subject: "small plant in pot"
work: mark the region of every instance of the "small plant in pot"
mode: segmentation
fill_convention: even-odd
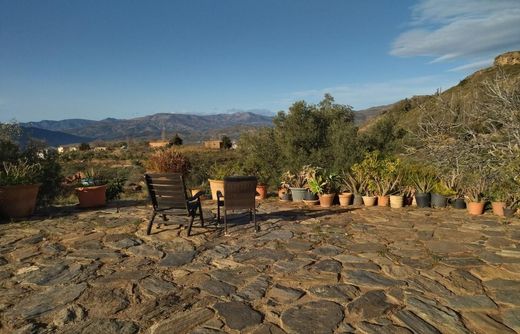
[[[412,175],[412,181],[415,187],[415,197],[417,204],[418,208],[425,208],[431,206],[431,192],[434,186],[437,181],[437,176],[429,167],[425,166],[415,170]]]
[[[78,198],[80,208],[91,208],[98,207],[106,205],[106,201],[107,183],[103,178],[96,174],[93,168],[84,173],[81,173],[82,177],[79,182],[75,188],[75,192]]]
[[[40,175],[41,165],[37,163],[30,163],[25,159],[21,159],[16,162],[10,162],[4,161],[0,167],[0,213],[8,217],[13,218],[25,217],[31,215],[34,211],[40,185],[37,181]]]
[[[210,171],[211,178],[208,180],[210,187],[212,199],[217,200],[217,192],[221,192],[225,197],[224,190],[224,177],[228,176],[239,175],[243,174],[241,168],[232,162],[228,162],[224,163],[215,163],[212,167]]]
[[[482,174],[473,173],[475,174],[469,174],[465,182],[465,191],[466,197],[468,201],[467,205],[468,213],[472,215],[480,215],[484,213],[486,198],[485,194],[488,188],[488,181],[486,177]]]
[[[456,192],[447,187],[444,182],[440,181],[436,182],[434,186],[433,187],[431,197],[431,206],[435,208],[443,208],[447,207],[448,199],[456,195]]]
[[[342,178],[342,184],[343,190],[352,194],[353,198],[353,205],[362,205],[363,203],[362,195],[364,195],[366,191],[367,185],[367,181],[364,176],[365,175],[360,174],[355,171],[351,171],[350,173],[346,173]]]
[[[378,197],[378,206],[388,206],[390,199],[389,195],[396,193],[400,184],[401,180],[400,167],[400,163],[399,159],[395,159],[385,158],[387,159],[380,160],[378,164],[377,169],[372,178],[370,182],[373,190]]]
[[[310,191],[315,194],[319,196],[320,206],[327,208],[331,206],[338,190],[339,182],[339,178],[338,174],[328,172],[322,168],[317,168],[312,176],[308,179],[308,183]]]
[[[315,172],[315,168],[309,165],[305,165],[298,172],[294,173],[287,171],[282,178],[285,180],[291,192],[293,202],[303,201],[307,192],[308,186],[308,180]]]

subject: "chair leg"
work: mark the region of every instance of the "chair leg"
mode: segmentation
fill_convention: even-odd
[[[224,217],[225,231],[224,235],[228,236],[229,235],[228,231],[227,222],[227,210],[224,209]]]
[[[204,227],[204,220],[202,208],[201,203],[199,198],[198,209],[199,207],[199,209],[201,224],[202,227]]]
[[[150,235],[153,222],[155,218],[156,214],[156,212],[154,211],[151,216],[150,221],[147,228],[147,235]]]
[[[217,199],[217,224],[219,225],[221,222],[220,207]]]
[[[255,228],[255,232],[259,232],[260,230],[260,229],[257,222],[256,218],[256,214],[255,209],[252,209],[252,212],[253,220]]]
[[[187,235],[190,236],[193,223],[195,218],[195,214],[194,214],[189,217],[191,217],[190,219],[190,223],[189,223]]]

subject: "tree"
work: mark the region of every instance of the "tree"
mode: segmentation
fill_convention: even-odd
[[[174,145],[177,146],[181,146],[183,143],[183,141],[181,137],[177,134],[175,134],[175,136],[169,141],[170,146]]]
[[[279,147],[284,168],[295,171],[308,164],[329,168],[334,165],[333,171],[338,173],[340,169],[345,169],[349,167],[341,163],[351,164],[351,157],[360,148],[356,147],[357,129],[353,124],[354,114],[350,106],[335,103],[332,95],[326,94],[323,99],[318,105],[308,104],[304,101],[295,102],[289,109],[288,113],[281,111],[274,119],[275,144]]]
[[[224,149],[228,149],[232,148],[232,142],[230,138],[227,136],[225,135],[221,137],[222,144]]]
[[[274,129],[270,128],[262,128],[255,131],[244,133],[240,137],[237,151],[239,157],[241,157],[241,167],[245,173],[257,176],[259,182],[274,187],[278,186],[279,178],[282,172],[281,167],[280,153],[277,146],[274,143]]]

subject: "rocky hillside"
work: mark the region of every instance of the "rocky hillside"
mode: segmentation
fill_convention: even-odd
[[[381,110],[379,115],[371,119],[362,126],[362,130],[368,130],[379,122],[387,122],[392,123],[395,127],[407,130],[413,130],[417,125],[421,117],[423,110],[429,110],[436,109],[440,113],[445,112],[436,106],[436,101],[440,98],[445,100],[449,100],[456,97],[459,104],[468,106],[478,102],[486,101],[487,96],[484,91],[484,83],[489,82],[498,76],[507,76],[517,83],[520,82],[520,51],[513,51],[497,56],[493,66],[478,71],[461,80],[459,84],[437,95],[425,96],[417,96],[405,99],[398,102],[385,109]]]

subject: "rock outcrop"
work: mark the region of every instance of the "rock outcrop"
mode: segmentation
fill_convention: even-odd
[[[512,65],[516,65],[520,64],[520,51],[511,51],[513,52],[508,52],[500,55],[495,58],[494,63],[495,66]]]

